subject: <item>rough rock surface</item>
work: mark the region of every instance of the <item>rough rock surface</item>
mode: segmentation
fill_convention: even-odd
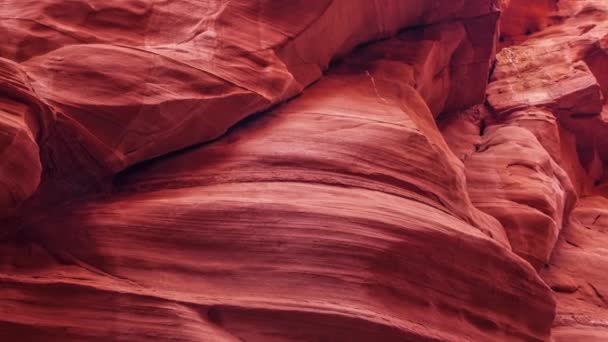
[[[604,166],[608,160],[608,4],[603,0],[453,0],[177,1],[14,1],[0,3],[0,33],[9,39],[0,48],[0,290],[0,339],[10,341],[145,341],[149,340],[210,341],[599,341],[608,338],[608,278],[603,214],[608,215]]]
[[[479,209],[495,217],[502,223],[514,252],[530,262],[554,291],[557,303],[553,334],[556,341],[605,341],[608,337],[605,294],[608,290],[604,244],[608,242],[602,234],[602,212],[608,208],[605,187],[605,165],[608,160],[606,138],[606,76],[608,72],[606,41],[608,34],[608,4],[604,1],[560,1],[558,10],[549,16],[555,20],[550,27],[528,36],[517,44],[506,47],[498,53],[496,65],[488,87],[486,105],[447,117],[440,124],[447,142],[465,165],[468,188],[472,202]]]

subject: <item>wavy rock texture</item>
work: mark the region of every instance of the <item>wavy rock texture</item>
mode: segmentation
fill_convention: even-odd
[[[331,60],[364,42],[388,36],[405,27],[472,18],[496,17],[495,7],[489,0],[479,0],[456,3],[446,0],[433,4],[423,0],[413,1],[387,0],[382,2],[342,0],[295,1],[287,5],[274,1],[130,1],[82,0],[70,2],[48,0],[44,1],[9,1],[0,7],[3,35],[10,37],[10,43],[1,48],[0,57],[16,61],[29,76],[32,87],[55,115],[46,134],[53,140],[45,154],[58,169],[54,178],[69,177],[82,168],[100,179],[107,171],[114,173],[136,163],[192,145],[219,137],[231,126],[245,117],[292,97],[319,78]],[[491,49],[491,45],[470,41],[468,46],[457,46],[468,64],[464,70],[454,71],[464,82],[477,75],[467,69],[488,69],[488,55],[470,56],[470,48]],[[449,103],[454,107],[464,107],[483,98],[484,82],[475,82],[464,94],[454,90]],[[77,146],[67,140],[74,134],[82,139]]]
[[[188,1],[45,1],[7,1],[0,5],[0,32],[9,39],[0,49],[0,219],[4,219],[0,247],[0,336],[3,340],[58,341],[144,341],[151,340],[204,341],[566,341],[606,339],[607,335],[602,215],[608,206],[604,184],[608,79],[608,4],[601,0],[524,1],[450,0]]]
[[[561,1],[553,17],[560,17],[559,22],[516,45],[505,48],[498,54],[495,69],[488,88],[487,106],[473,109],[443,120],[441,127],[447,142],[465,164],[468,188],[473,204],[502,223],[514,251],[532,264],[556,293],[557,313],[553,335],[556,341],[602,341],[608,338],[604,294],[607,290],[603,256],[605,240],[602,235],[601,214],[606,207],[606,192],[602,190],[605,179],[606,150],[605,135],[606,92],[605,80],[608,70],[606,48],[608,4],[603,1]]]
[[[28,105],[27,99],[35,96],[32,90],[23,86],[26,82],[27,77],[19,68],[17,64],[3,59],[0,63],[3,82],[0,86],[1,93],[12,95],[3,98],[0,104],[0,155],[2,159],[0,166],[0,219],[12,216],[21,203],[35,192],[40,182],[41,172],[41,166],[36,136],[38,131],[37,118],[35,114],[37,107]]]
[[[577,207],[573,212],[570,225],[564,229],[549,267],[542,272],[543,277],[556,293],[558,301],[558,315],[555,323],[554,334],[557,341],[604,341],[608,335],[608,317],[606,309],[607,301],[605,293],[608,288],[606,276],[606,268],[608,264],[606,258],[606,236],[607,232],[605,220],[608,206],[608,200],[605,193],[585,197],[579,203]]]

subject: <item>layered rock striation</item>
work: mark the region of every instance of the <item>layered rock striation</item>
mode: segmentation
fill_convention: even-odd
[[[7,340],[58,341],[140,341],[152,339],[186,341],[498,341],[601,340],[606,334],[601,214],[608,203],[603,194],[607,79],[608,5],[601,0],[532,1],[532,10],[523,11],[526,2],[487,0],[447,1],[206,1],[46,1],[9,2],[0,6],[0,29],[10,42],[0,47],[0,217],[3,221],[0,267],[0,309],[0,337]]]

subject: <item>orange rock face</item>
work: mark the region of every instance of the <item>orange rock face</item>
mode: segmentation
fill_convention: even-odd
[[[608,4],[604,0],[556,1],[440,0],[190,1],[44,1],[9,1],[0,6],[0,32],[9,39],[0,48],[0,310],[0,339],[10,341],[165,341],[596,341],[608,339],[608,288],[602,215],[608,210],[604,165],[608,159]]]

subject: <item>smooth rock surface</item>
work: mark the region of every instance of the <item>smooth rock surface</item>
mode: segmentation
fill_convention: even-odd
[[[541,274],[549,286],[554,289],[558,301],[557,314],[554,332],[556,341],[573,341],[577,340],[592,341],[600,341],[608,338],[608,313],[606,309],[607,301],[605,294],[608,290],[608,280],[606,276],[608,269],[607,250],[606,245],[608,234],[606,219],[608,212],[608,199],[605,193],[582,198],[573,212],[571,222],[564,230],[550,264]]]
[[[0,92],[13,94],[12,98],[4,98],[0,103],[0,166],[0,220],[13,215],[21,203],[35,192],[40,182],[41,172],[41,166],[36,138],[38,127],[36,116],[33,112],[37,109],[27,104],[27,99],[33,96],[33,91],[25,86],[26,75],[20,72],[17,64],[0,58],[1,72],[0,76],[4,81],[0,86]],[[25,101],[20,101],[19,97]]]
[[[355,340],[468,340],[504,339],[545,340],[549,335],[554,305],[548,289],[528,264],[510,251],[500,224],[473,208],[464,187],[464,174],[434,125],[432,114],[414,88],[391,81],[381,63],[371,72],[358,63],[341,65],[300,97],[271,112],[242,125],[218,141],[132,170],[117,179],[117,192],[112,197],[69,206],[63,220],[50,223],[44,216],[24,222],[31,242],[44,248],[60,259],[103,274],[121,284],[122,291],[142,292],[162,302],[178,298],[189,305],[207,308],[209,320],[217,325],[217,331],[202,331],[198,338],[209,339],[224,335],[246,340],[311,340],[322,339]],[[36,272],[38,282],[54,282],[57,276]],[[67,235],[55,236],[54,225],[62,226]],[[421,179],[423,171],[433,166],[436,171]],[[438,275],[450,273],[449,281],[440,281]],[[82,334],[95,334],[94,329],[84,327]],[[42,315],[51,315],[52,308],[44,308]],[[50,326],[63,326],[63,321],[53,321]],[[67,281],[81,286],[86,280]],[[65,337],[75,339],[81,336],[75,333]],[[29,324],[24,319],[11,324]]]
[[[274,1],[202,1],[183,0],[170,2],[86,0],[70,1],[45,0],[41,1],[11,1],[0,6],[2,35],[10,37],[9,43],[0,48],[0,56],[18,62],[30,78],[31,85],[56,114],[52,127],[61,126],[48,133],[62,140],[75,135],[81,137],[81,147],[59,153],[50,145],[48,154],[56,165],[82,163],[85,170],[99,168],[115,173],[133,164],[221,136],[232,125],[244,118],[294,96],[320,77],[332,59],[348,52],[360,44],[392,35],[404,28],[448,21],[463,21],[470,31],[482,26],[487,29],[463,41],[451,40],[458,55],[455,62],[463,66],[447,71],[454,78],[471,84],[465,95],[453,89],[448,105],[460,108],[482,101],[493,47],[494,23],[498,18],[498,8],[491,0],[478,0],[455,3],[447,0],[432,4],[422,0],[412,1],[388,0],[381,2],[362,0],[337,0],[293,1],[285,5]],[[66,170],[58,177],[67,177],[75,170]],[[460,27],[457,32],[467,34]]]
[[[608,338],[607,283],[604,216],[608,211],[606,164],[608,160],[608,3],[603,0],[468,0],[160,1],[42,0],[0,3],[0,34],[8,38],[0,48],[0,307],[0,340],[37,341],[601,341]]]
[[[495,125],[487,128],[475,151],[465,161],[469,192],[476,207],[496,218],[502,223],[514,251],[523,257],[538,269],[548,261],[562,226],[563,217],[568,213],[575,201],[575,193],[566,174],[546,151],[531,132],[523,128],[506,125]]]
[[[554,20],[552,16],[557,9],[558,0],[501,0],[501,8],[503,12],[500,25],[500,40],[501,46],[506,46],[521,42],[526,40],[528,36],[543,29],[552,24]]]

